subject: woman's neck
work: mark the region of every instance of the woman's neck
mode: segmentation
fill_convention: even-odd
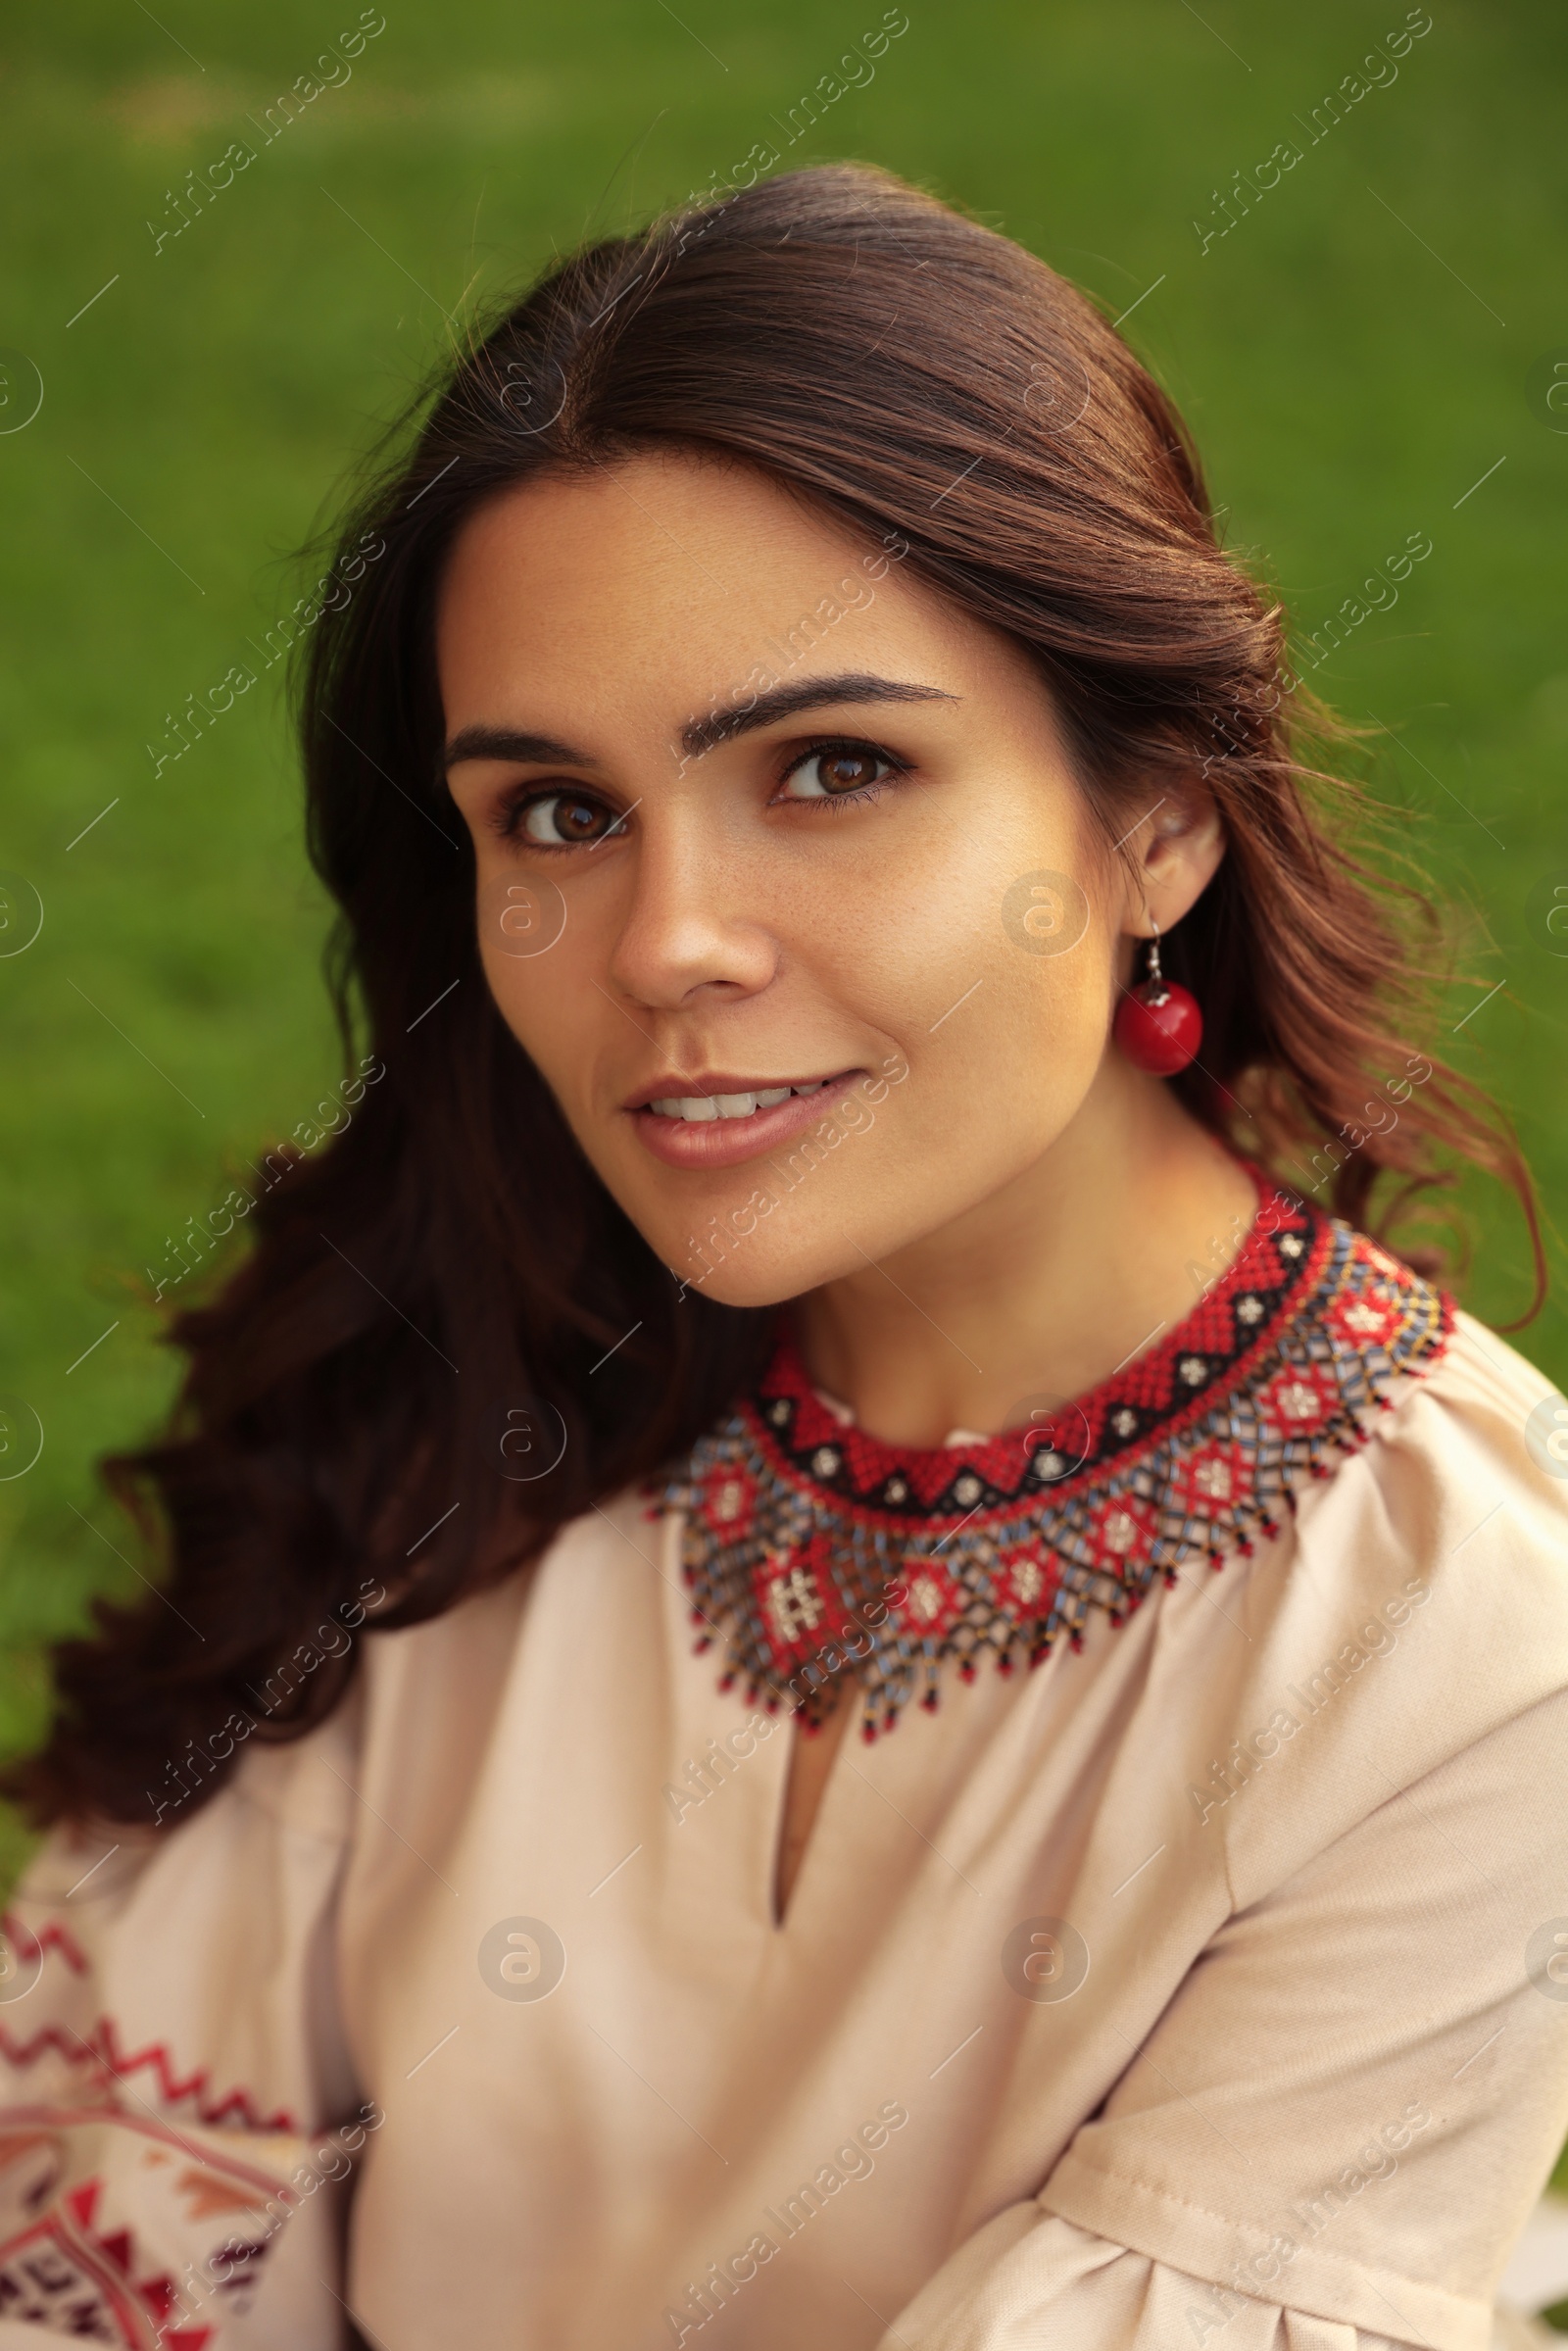
[[[1047,1152],[988,1199],[934,1234],[797,1299],[792,1310],[798,1345],[812,1379],[850,1405],[865,1430],[895,1445],[936,1445],[956,1427],[992,1432],[1085,1392],[1194,1310],[1205,1284],[1229,1265],[1256,1209],[1255,1189],[1245,1167],[1181,1106],[1167,1086],[1108,1053],[1078,1113]]]

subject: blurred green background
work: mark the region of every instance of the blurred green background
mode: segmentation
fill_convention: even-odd
[[[277,668],[161,774],[150,756],[190,693],[205,694],[299,593],[291,553],[469,313],[568,246],[728,175],[758,140],[783,147],[791,111],[881,19],[880,1],[680,2],[392,1],[344,80],[263,144],[267,111],[358,18],[356,6],[122,0],[11,0],[3,41],[0,544],[6,610],[0,866],[14,877],[0,977],[4,1048],[4,1302],[0,1377],[24,1459],[36,1414],[42,1455],[0,1486],[0,1741],[37,1737],[48,1696],[39,1644],[81,1621],[87,1594],[136,1590],[130,1539],[93,1489],[92,1457],[152,1428],[172,1389],[149,1295],[188,1218],[204,1219],[270,1140],[296,1129],[340,1074],[317,969],[324,905],[306,868]],[[872,158],[978,211],[1101,297],[1183,407],[1204,453],[1230,539],[1271,577],[1309,633],[1415,532],[1433,543],[1390,611],[1372,613],[1312,679],[1347,714],[1390,729],[1370,770],[1444,895],[1468,911],[1470,987],[1453,990],[1440,1047],[1511,1107],[1544,1190],[1558,1294],[1515,1344],[1568,1385],[1560,1203],[1568,1154],[1561,1084],[1568,962],[1551,954],[1543,911],[1568,861],[1560,774],[1568,739],[1568,651],[1562,632],[1568,417],[1547,405],[1555,361],[1567,378],[1568,21],[1552,6],[1432,3],[1431,24],[1381,85],[1344,96],[1366,52],[1406,24],[1403,3],[1149,0],[907,0],[908,28],[786,156]],[[1464,1301],[1493,1322],[1524,1308],[1530,1268],[1518,1210],[1481,1182],[1469,1188],[1481,1241]],[[1217,196],[1286,140],[1303,154],[1224,238]],[[190,170],[209,176],[235,138],[257,158],[157,251]]]

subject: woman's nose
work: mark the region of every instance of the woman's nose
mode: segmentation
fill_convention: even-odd
[[[779,947],[757,898],[756,876],[710,832],[700,836],[690,822],[668,821],[656,811],[629,845],[630,892],[610,963],[610,978],[630,998],[654,1009],[678,1009],[699,990],[711,989],[740,996],[758,993],[769,984],[778,968]]]

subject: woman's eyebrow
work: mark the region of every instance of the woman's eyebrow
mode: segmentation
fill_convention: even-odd
[[[679,737],[686,756],[696,758],[737,736],[821,706],[843,704],[904,703],[939,700],[957,702],[962,698],[931,686],[891,680],[863,673],[846,673],[835,676],[800,680],[758,695],[747,708],[724,711],[714,710],[686,722]]]
[[[758,696],[749,707],[691,719],[680,729],[680,742],[688,758],[695,758],[728,740],[812,709],[841,704],[880,704],[942,700],[956,703],[962,698],[932,686],[887,679],[864,673],[845,673],[831,677],[800,680]],[[444,750],[444,770],[467,760],[492,759],[571,765],[587,769],[599,764],[594,756],[549,736],[502,726],[475,724],[464,727]]]
[[[541,763],[563,763],[586,768],[598,764],[591,755],[575,750],[555,738],[505,727],[476,724],[463,728],[446,748],[443,759],[444,771],[465,760],[497,759]]]

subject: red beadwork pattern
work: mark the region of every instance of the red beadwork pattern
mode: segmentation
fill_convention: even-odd
[[[1260,1203],[1238,1255],[1174,1331],[1092,1391],[1031,1425],[955,1446],[895,1447],[841,1422],[817,1395],[787,1335],[761,1381],[663,1487],[659,1508],[683,1513],[682,1559],[696,1619],[726,1639],[725,1686],[744,1678],[749,1699],[797,1707],[808,1725],[820,1721],[837,1682],[859,1681],[865,1737],[892,1728],[911,1695],[935,1705],[942,1664],[955,1658],[965,1681],[988,1652],[1002,1671],[1040,1663],[1063,1636],[1077,1649],[1092,1608],[1120,1625],[1153,1586],[1204,1556],[1214,1565],[1276,1535],[1301,1485],[1364,1443],[1397,1380],[1431,1370],[1451,1331],[1454,1301],[1366,1238],[1251,1168]]]
[[[741,1468],[715,1478],[705,1494],[704,1513],[707,1523],[722,1539],[739,1539],[749,1532],[756,1498],[755,1481]]]

